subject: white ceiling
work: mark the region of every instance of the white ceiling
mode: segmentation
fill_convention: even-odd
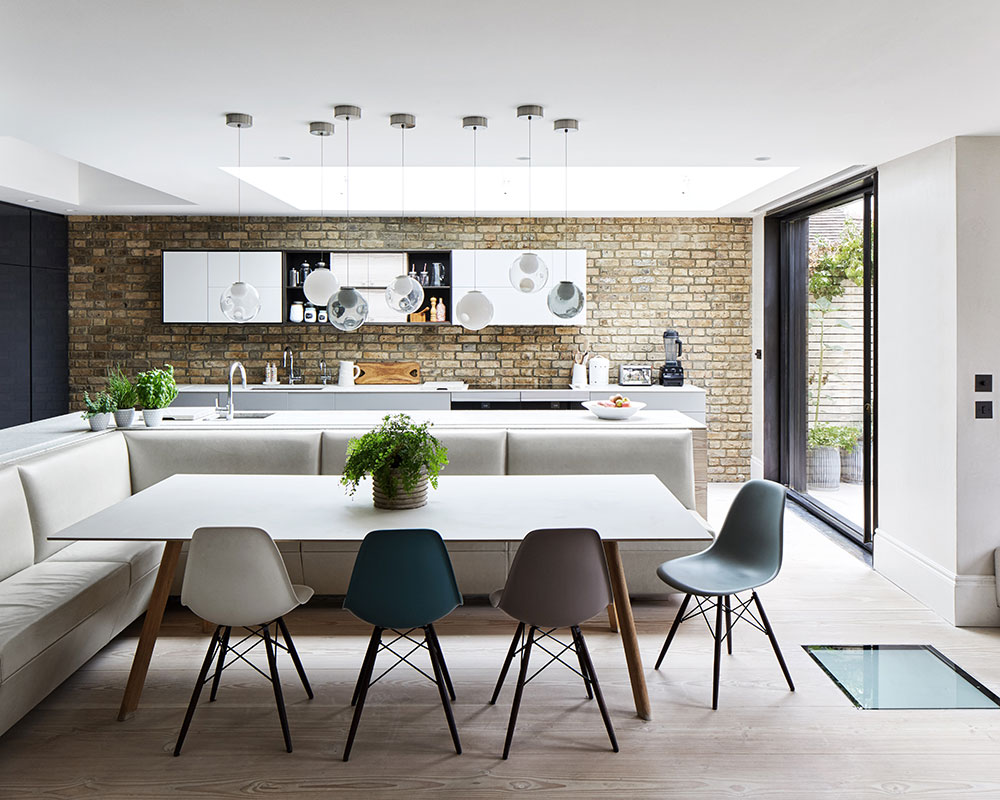
[[[331,119],[333,104],[350,103],[363,107],[363,119],[351,126],[352,164],[362,167],[398,166],[400,133],[387,125],[391,112],[416,113],[418,126],[406,136],[406,161],[414,167],[466,167],[471,161],[470,133],[461,129],[462,115],[486,115],[491,125],[477,137],[480,165],[523,169],[528,124],[514,116],[517,104],[543,104],[546,118],[533,125],[534,165],[562,166],[562,137],[552,131],[551,121],[564,115],[580,119],[580,132],[571,139],[571,163],[579,167],[723,167],[796,169],[776,180],[762,172],[763,189],[741,184],[740,197],[704,192],[722,207],[687,208],[653,196],[628,213],[743,214],[812,182],[855,165],[877,164],[951,136],[1000,133],[999,3],[994,0],[825,0],[723,1],[506,0],[501,2],[283,0],[177,0],[157,3],[128,0],[0,0],[0,140],[0,198],[20,203],[31,197],[48,210],[105,213],[236,213],[235,181],[223,168],[236,166],[236,132],[223,124],[225,111],[254,114],[255,126],[243,134],[244,167],[312,166],[318,162],[318,140],[306,132],[310,120]],[[243,188],[244,213],[307,213],[256,188]],[[326,151],[329,166],[343,163],[345,127],[339,123]],[[467,212],[472,200],[456,198],[452,212]],[[500,205],[487,196],[480,199],[480,213]],[[588,212],[615,213],[610,197],[606,208],[587,208]]]

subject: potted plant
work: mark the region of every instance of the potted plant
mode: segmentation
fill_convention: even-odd
[[[846,483],[861,483],[863,479],[863,449],[860,445],[861,429],[855,426],[844,426],[839,429],[838,444],[840,453],[841,469],[841,480]]]
[[[135,416],[135,406],[138,401],[138,395],[135,387],[118,364],[109,369],[107,375],[107,392],[113,400],[115,405],[114,416],[116,425],[121,428],[129,427],[133,424]]]
[[[826,423],[814,424],[808,431],[807,438],[807,481],[810,488],[827,489],[837,489],[840,482],[839,428]]]
[[[143,418],[147,427],[153,427],[159,425],[162,421],[164,410],[176,397],[178,392],[172,365],[165,365],[163,369],[153,369],[138,374],[136,380],[136,388],[139,402],[143,410]]]
[[[102,431],[108,428],[113,414],[116,410],[115,400],[106,392],[98,392],[92,399],[86,391],[84,397],[85,410],[82,415],[83,419],[88,420],[92,431]]]
[[[416,508],[427,504],[428,483],[437,489],[439,472],[447,462],[447,450],[429,431],[430,423],[415,424],[406,414],[385,415],[380,426],[349,442],[346,461],[341,482],[348,487],[349,494],[353,495],[362,479],[368,475],[372,475],[374,504],[376,508],[394,509]]]

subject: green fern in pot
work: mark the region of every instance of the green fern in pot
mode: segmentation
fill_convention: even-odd
[[[107,394],[113,399],[115,406],[114,417],[117,427],[128,427],[133,424],[135,416],[135,407],[138,402],[137,389],[118,363],[113,367],[108,369],[107,376]]]

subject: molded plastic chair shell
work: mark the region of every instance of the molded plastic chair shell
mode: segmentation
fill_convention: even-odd
[[[613,600],[603,544],[596,530],[581,528],[566,529],[540,529],[529,532],[518,547],[497,606],[516,620],[542,628],[561,628],[575,626],[603,611]]]
[[[684,592],[704,596],[725,596],[753,589],[768,583],[776,577],[781,567],[783,543],[783,523],[786,489],[779,484],[764,480],[750,480],[742,487],[734,500],[715,542],[703,552],[662,563],[657,570],[657,575],[666,583]]]
[[[241,627],[252,626],[277,619],[309,600],[313,593],[311,588],[292,584],[276,544],[264,530],[251,527],[204,527],[196,530],[192,537],[182,588],[181,602],[204,620],[227,627]]]
[[[374,530],[366,535],[358,552],[343,607],[362,620],[380,628],[405,629],[425,626],[447,615],[463,602],[444,541],[436,531],[428,529]]]

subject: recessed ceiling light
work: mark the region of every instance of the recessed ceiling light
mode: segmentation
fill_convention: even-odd
[[[24,202],[29,203],[36,203],[41,202],[37,199],[33,198],[26,198]]]
[[[754,158],[754,160],[760,162],[768,161],[772,158],[769,156],[759,156]]]
[[[77,210],[73,208],[67,208],[63,210],[66,212],[73,213]]]
[[[287,161],[291,160],[291,157],[283,155],[274,156],[275,160],[283,161]]]
[[[515,160],[524,161],[529,161],[531,157],[527,156],[519,156],[515,158],[517,159]]]

